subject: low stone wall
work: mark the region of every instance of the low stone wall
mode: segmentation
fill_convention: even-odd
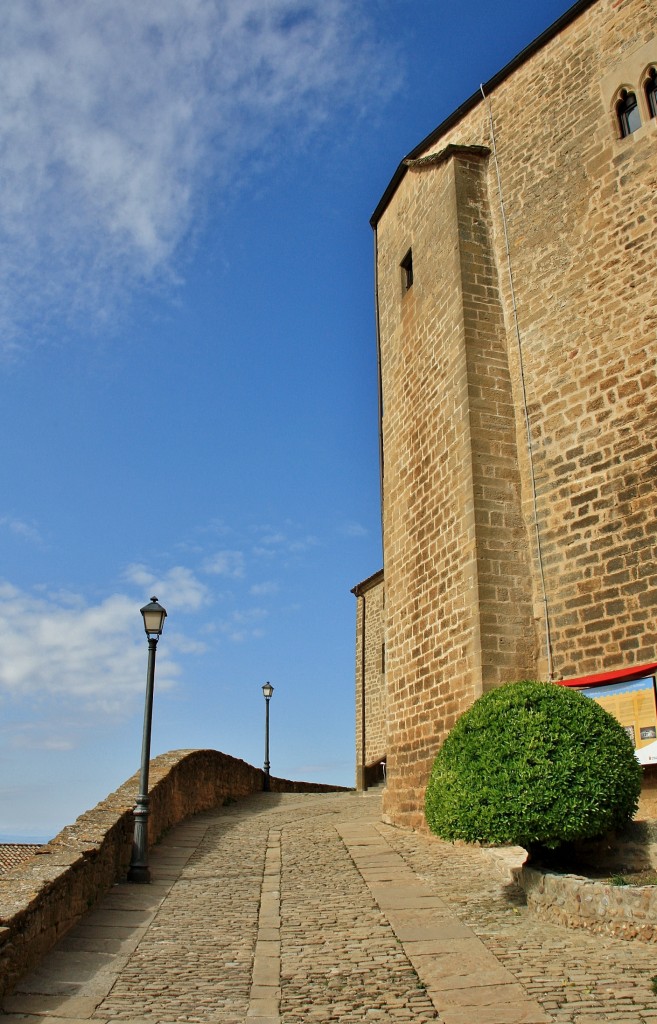
[[[567,926],[627,939],[657,942],[657,885],[613,885],[604,880],[568,872],[565,862],[553,869],[526,864],[527,851],[521,847],[482,847],[496,872],[503,878],[516,882],[525,892],[528,907],[537,917]],[[601,839],[579,842],[571,849],[572,857],[571,864],[579,864],[583,871],[591,870],[598,874],[604,873],[609,877],[640,872],[657,875],[657,821],[641,819],[632,822],[618,835],[611,834]],[[642,795],[642,807],[647,808]]]
[[[606,881],[557,870],[552,871],[525,864],[514,872],[527,897],[528,906],[539,917],[570,926],[627,939],[639,938],[644,941],[657,941],[657,886],[613,885]],[[573,849],[576,864],[610,876],[636,872],[657,873],[657,821],[642,818],[633,821],[619,834],[612,833],[601,839],[577,842]],[[639,812],[649,808],[644,785]],[[651,781],[654,786],[654,774]]]
[[[0,877],[0,997],[10,992],[17,982],[99,899],[118,880],[125,877],[131,858],[133,827],[133,810],[138,792],[139,772],[109,796],[65,828],[30,861]],[[192,815],[221,805],[229,799],[237,799],[263,790],[264,772],[243,761],[213,750],[184,750],[163,754],[151,762],[149,780],[150,807],[149,824],[149,846],[172,826]],[[271,792],[330,792],[342,788],[310,783],[294,782],[271,777]]]
[[[519,871],[518,880],[526,894],[528,906],[538,917],[572,927],[584,928],[597,933],[606,934],[625,939],[638,939],[651,942],[657,942],[657,886],[617,886],[571,874],[559,874],[524,865]]]

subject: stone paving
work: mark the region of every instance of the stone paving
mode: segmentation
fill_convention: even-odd
[[[527,911],[521,893],[499,873],[487,852],[401,831],[381,823],[379,797],[374,794],[263,794],[197,817],[173,829],[151,853],[152,885],[118,884],[3,1003],[6,1024],[65,1024],[131,1022],[142,1024],[301,1024],[307,1022],[444,1022],[448,1024],[588,1024],[612,1020],[618,1024],[657,1024],[657,1000],[649,983],[657,971],[656,946],[599,937],[536,921]]]

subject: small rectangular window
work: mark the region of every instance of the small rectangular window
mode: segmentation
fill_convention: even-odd
[[[413,270],[412,249],[409,249],[400,264],[402,279],[402,292],[405,293],[413,286]]]
[[[386,668],[385,661],[385,643],[383,643],[381,647],[381,671],[384,675]]]

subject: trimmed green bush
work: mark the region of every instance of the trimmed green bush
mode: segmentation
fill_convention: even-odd
[[[448,840],[554,848],[565,842],[598,836],[610,829],[623,827],[635,814],[643,776],[630,739],[618,721],[593,700],[572,689],[549,683],[525,681],[507,684],[482,696],[464,713],[446,739],[435,760],[425,798],[426,819],[432,832]]]

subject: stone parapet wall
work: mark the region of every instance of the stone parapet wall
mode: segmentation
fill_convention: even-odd
[[[137,797],[139,777],[138,772],[116,791],[64,829],[29,862],[0,877],[0,996],[7,994],[17,982],[99,899],[114,883],[126,875],[131,856],[133,829],[133,810]],[[150,763],[150,787],[149,846],[179,821],[198,813],[219,806],[228,800],[240,798],[262,791],[264,772],[243,761],[213,750],[182,750],[161,755]],[[335,791],[341,787],[290,781],[271,777],[271,792],[314,792]]]

